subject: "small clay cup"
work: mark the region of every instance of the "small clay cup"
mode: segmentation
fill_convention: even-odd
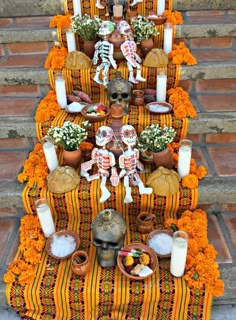
[[[138,215],[137,220],[137,228],[139,232],[145,234],[143,233],[148,233],[152,231],[155,223],[156,223],[156,217],[155,215],[148,212],[142,212]]]
[[[71,267],[73,272],[77,275],[83,275],[87,274],[90,269],[90,265],[89,258],[87,252],[83,251],[77,251],[72,255],[71,262]]]
[[[144,104],[144,91],[142,90],[133,90],[132,93],[132,104],[136,106],[139,106]]]

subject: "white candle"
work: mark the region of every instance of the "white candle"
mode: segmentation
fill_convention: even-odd
[[[119,18],[123,16],[123,6],[121,5],[114,5],[113,8],[113,16],[117,18]]]
[[[70,30],[69,29],[66,33],[67,46],[68,52],[76,51],[76,43],[75,36],[74,32],[73,32]]]
[[[55,148],[55,146],[49,137],[44,137],[41,141],[41,142],[43,145],[44,154],[46,159],[47,164],[50,171],[51,172],[57,168],[59,164],[58,165],[58,160]]]
[[[73,0],[73,9],[74,15],[80,14],[78,15],[82,16],[81,9],[81,5],[80,0]]]
[[[169,54],[172,50],[173,35],[173,31],[172,24],[170,23],[165,23],[164,28],[164,47],[163,49],[166,54]]]
[[[163,15],[163,13],[165,10],[165,0],[158,0],[157,7],[157,15]]]
[[[55,77],[55,88],[57,100],[57,102],[63,110],[67,105],[67,98],[66,93],[65,80],[62,74],[56,74]]]
[[[37,214],[44,234],[46,238],[50,237],[54,232],[55,234],[55,228],[54,223],[52,217],[51,211],[48,205],[48,203],[46,199],[40,199],[35,202]]]
[[[189,174],[190,170],[191,157],[192,149],[192,141],[190,140],[185,139],[180,141],[179,153],[178,158],[178,173],[180,176],[182,178],[187,175]]]
[[[182,231],[176,231],[173,235],[173,242],[171,254],[170,271],[172,275],[176,277],[180,277],[184,274],[186,262],[187,253],[188,245],[188,236],[186,232]]]
[[[156,87],[156,100],[159,102],[164,102],[166,101],[166,97],[167,81],[167,75],[163,74],[159,74],[158,76],[157,74]]]

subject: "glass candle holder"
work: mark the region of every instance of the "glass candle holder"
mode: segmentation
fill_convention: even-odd
[[[49,237],[54,233],[55,233],[55,228],[51,212],[50,208],[46,199],[44,198],[38,199],[35,203],[37,213],[44,235],[47,239]]]
[[[66,90],[65,81],[64,77],[62,73],[55,73],[55,88],[57,100],[57,102],[63,110],[67,105],[67,99]]]
[[[163,15],[163,13],[165,9],[165,0],[158,0],[157,5],[157,15]]]
[[[190,170],[191,157],[192,151],[192,141],[187,139],[182,139],[184,140],[180,140],[179,152],[178,159],[178,173],[181,178],[189,174]]]
[[[73,0],[73,11],[74,15],[78,15],[77,14],[81,16],[82,16],[81,7],[81,5],[80,0]]]
[[[173,37],[173,28],[172,23],[165,23],[164,26],[164,47],[163,49],[166,54],[168,54],[172,51]]]
[[[69,28],[66,28],[66,36],[67,46],[68,52],[76,51],[76,46],[75,33],[73,32],[72,31],[71,27],[67,27]]]
[[[182,231],[178,230],[180,231],[176,231],[173,235],[173,242],[171,254],[170,271],[172,275],[176,277],[180,277],[183,276],[185,269],[187,253],[188,245],[188,235],[186,232]]]
[[[50,171],[51,172],[57,168],[59,166],[55,146],[52,139],[49,137],[46,136],[41,139],[41,145],[42,143],[44,153],[48,167]]]
[[[157,71],[156,86],[156,101],[159,102],[166,102],[166,98],[167,82],[167,78],[166,69],[160,69]]]

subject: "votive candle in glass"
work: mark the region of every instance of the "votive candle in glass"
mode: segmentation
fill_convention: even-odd
[[[81,5],[80,0],[73,0],[73,11],[74,15],[80,14],[78,15],[82,16],[81,7]]]
[[[58,160],[54,143],[50,137],[45,136],[45,137],[42,138],[41,141],[43,148],[44,153],[48,167],[50,171],[51,172],[57,168],[59,164],[58,165]]]
[[[165,0],[158,0],[157,5],[157,15],[163,15],[163,14],[165,10]]]
[[[46,238],[50,237],[54,232],[55,234],[55,228],[53,220],[51,211],[47,201],[45,198],[38,199],[35,203],[37,213],[44,235]]]
[[[166,70],[162,70],[157,73],[156,84],[156,101],[159,102],[166,102],[166,98],[167,82],[167,77]]]
[[[173,233],[173,241],[171,254],[170,269],[171,274],[176,277],[180,277],[183,276],[185,269],[187,253],[188,245],[188,234],[185,232],[180,230]]]
[[[187,139],[182,139],[184,140],[180,140],[179,145],[178,164],[178,173],[181,178],[182,178],[190,173],[190,168],[192,149],[192,141]]]
[[[164,47],[163,49],[166,54],[168,54],[172,51],[173,37],[173,30],[172,23],[165,23],[164,26]]]
[[[68,52],[76,51],[76,46],[75,33],[73,32],[72,31],[71,27],[68,27],[66,30],[66,36],[67,46]]]
[[[63,110],[67,105],[67,101],[66,88],[64,76],[63,77],[62,73],[56,73],[55,76],[55,88],[57,100],[57,102]]]

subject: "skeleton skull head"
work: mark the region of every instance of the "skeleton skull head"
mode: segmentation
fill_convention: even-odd
[[[136,144],[137,138],[137,134],[133,126],[129,125],[125,125],[121,127],[120,131],[120,135],[122,140],[126,145],[130,146],[134,146]]]
[[[123,78],[122,79],[118,73],[118,76],[109,82],[107,86],[107,96],[109,100],[110,104],[117,103],[119,103],[125,106],[127,106],[128,105],[130,100],[131,100],[131,92],[132,86],[128,81]]]
[[[117,29],[120,34],[127,35],[127,36],[132,34],[131,27],[125,20],[120,21],[117,25]]]
[[[116,266],[116,260],[118,252],[123,247],[126,228],[125,221],[122,215],[116,211],[112,209],[106,209],[100,212],[99,212],[96,218],[92,223],[93,244],[96,246],[97,252],[97,257],[99,264],[103,267],[112,267]]]
[[[104,146],[108,143],[113,139],[113,135],[114,135],[112,128],[111,128],[107,126],[101,126],[98,130],[95,137],[96,139],[96,144],[99,146]]]
[[[99,29],[98,34],[101,36],[106,36],[112,33],[115,29],[115,23],[114,23],[110,21],[103,21]]]

